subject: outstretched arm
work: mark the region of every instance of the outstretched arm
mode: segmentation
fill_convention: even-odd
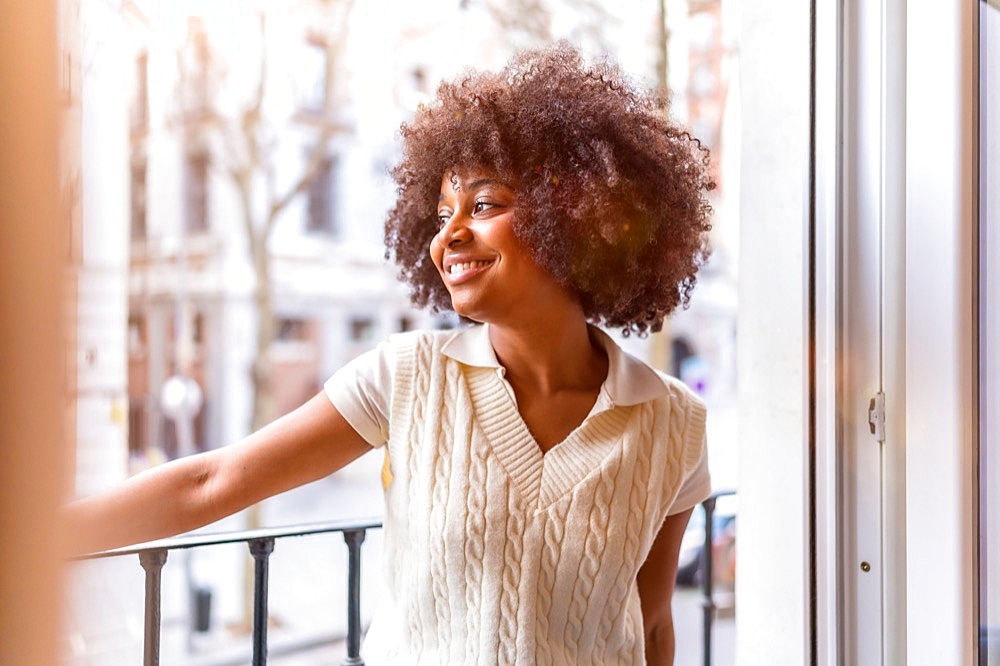
[[[370,449],[370,445],[355,431],[323,393],[319,393],[302,406],[236,443],[214,450],[178,459],[143,472],[107,491],[71,503],[64,508],[64,519],[70,539],[70,550],[75,554],[107,549],[174,535],[208,524],[273,495],[323,477],[343,467]]]
[[[645,634],[645,653],[648,666],[669,666],[674,663],[675,641],[671,605],[677,570],[680,544],[693,508],[676,514],[667,516],[637,577]]]

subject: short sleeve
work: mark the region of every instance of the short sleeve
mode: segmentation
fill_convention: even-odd
[[[671,515],[679,513],[691,508],[708,498],[711,493],[711,480],[709,472],[707,456],[707,446],[704,438],[701,447],[701,454],[697,464],[683,482],[680,490],[670,507],[667,513]]]
[[[373,447],[380,447],[388,441],[390,404],[393,379],[394,356],[391,345],[387,342],[382,342],[374,349],[357,357],[345,365],[324,383],[324,391],[331,402],[355,430]]]

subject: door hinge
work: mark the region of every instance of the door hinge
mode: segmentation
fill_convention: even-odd
[[[885,394],[879,391],[874,397],[870,399],[868,414],[868,420],[870,431],[875,437],[877,442],[881,443],[885,443]]]

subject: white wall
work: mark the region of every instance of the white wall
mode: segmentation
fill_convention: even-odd
[[[804,250],[807,214],[809,53],[809,5],[795,0],[744,3],[743,7],[741,81],[743,106],[739,310],[738,380],[740,405],[739,468],[740,489],[739,548],[737,587],[737,661],[741,664],[807,664],[808,596],[806,558],[806,378]]]

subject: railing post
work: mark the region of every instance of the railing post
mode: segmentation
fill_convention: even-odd
[[[139,553],[140,564],[145,572],[144,632],[143,655],[143,666],[158,666],[160,653],[161,583],[161,572],[167,558],[167,549],[158,549]]]
[[[366,537],[366,530],[361,529],[357,530],[345,530],[343,535],[348,547],[348,627],[347,644],[348,654],[346,659],[342,662],[343,666],[363,666],[364,662],[360,655],[361,624],[360,619],[360,548]]]
[[[187,535],[173,539],[84,555],[73,559],[88,560],[137,554],[145,574],[145,607],[143,661],[144,666],[159,666],[161,650],[161,574],[170,550],[181,550],[225,543],[246,543],[255,561],[254,574],[254,609],[251,665],[266,666],[268,654],[268,585],[269,559],[277,539],[285,537],[342,532],[348,548],[348,613],[347,660],[343,663],[349,666],[364,666],[360,656],[361,630],[360,605],[360,548],[366,537],[367,530],[381,527],[379,521],[331,521],[302,525],[215,534]]]
[[[274,538],[251,539],[248,544],[250,552],[255,561],[254,576],[254,605],[252,666],[265,666],[267,659],[267,634],[268,612],[267,606],[268,582],[268,569],[269,557],[274,547]]]
[[[716,496],[711,496],[702,503],[705,517],[705,536],[702,554],[702,570],[703,574],[702,585],[703,598],[702,602],[703,612],[703,666],[711,666],[712,662],[711,652],[712,636],[712,626],[716,609],[713,594],[714,577],[713,566],[714,516],[716,501]]]

